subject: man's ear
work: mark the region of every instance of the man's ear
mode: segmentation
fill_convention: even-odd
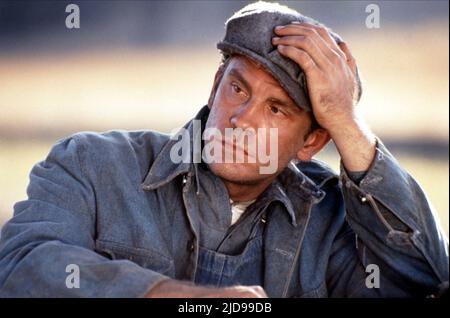
[[[322,128],[318,128],[313,131],[309,133],[304,143],[302,148],[297,152],[297,156],[299,160],[304,161],[310,161],[314,155],[324,148],[331,139],[329,132]]]
[[[226,67],[224,66],[226,65],[222,63],[217,70],[215,75],[213,84],[208,101],[208,107],[211,109],[212,106],[214,101],[217,90],[224,73]]]

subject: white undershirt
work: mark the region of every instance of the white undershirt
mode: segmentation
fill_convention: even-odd
[[[242,202],[233,202],[230,198],[231,210],[232,214],[231,225],[232,225],[238,221],[238,220],[245,211],[249,205],[256,201],[254,200]]]

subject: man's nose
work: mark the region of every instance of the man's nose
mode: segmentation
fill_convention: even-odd
[[[239,128],[244,129],[251,128],[255,128],[256,126],[257,113],[258,109],[256,101],[249,100],[245,103],[238,106],[230,118],[230,122],[233,128]]]

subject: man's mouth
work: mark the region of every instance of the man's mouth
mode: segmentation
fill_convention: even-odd
[[[256,158],[256,156],[254,155],[249,154],[248,148],[247,148],[245,143],[241,143],[235,140],[217,136],[213,138],[210,142],[214,143],[214,149],[221,150],[222,153],[226,155],[232,155],[234,159],[235,158],[242,157],[252,158]]]
[[[225,151],[229,151],[227,150],[231,149],[233,150],[233,153],[238,154],[236,153],[241,152],[248,156],[248,152],[246,149],[246,147],[231,140],[224,138],[222,140],[222,147],[224,147]]]

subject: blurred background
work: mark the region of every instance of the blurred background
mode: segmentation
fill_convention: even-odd
[[[25,198],[29,172],[34,164],[45,158],[52,145],[60,138],[81,130],[101,131],[113,129],[154,129],[168,132],[183,125],[207,102],[214,74],[220,59],[215,43],[223,36],[225,20],[249,1],[75,1],[0,1],[0,227],[12,216],[14,203]],[[448,236],[449,194],[449,39],[449,2],[442,1],[279,1],[328,25],[346,39],[358,63],[364,82],[364,93],[359,107],[373,129],[407,170],[420,182],[436,209]],[[66,29],[66,5],[76,3],[80,9],[80,29]],[[366,6],[374,2],[380,7],[380,29],[366,28]],[[335,149],[331,143],[318,157],[326,161],[337,170],[340,162]]]

